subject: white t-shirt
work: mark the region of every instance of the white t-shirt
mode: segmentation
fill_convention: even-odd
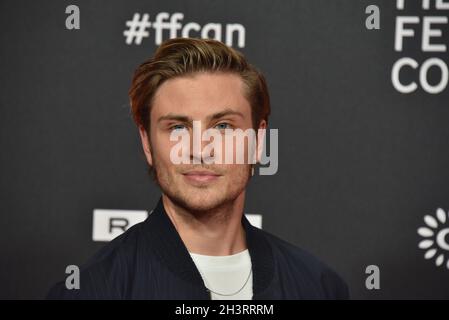
[[[248,249],[236,254],[225,256],[212,256],[190,253],[193,260],[203,278],[205,285],[211,292],[211,296],[212,300],[251,300],[253,293],[252,288],[253,280],[251,260]],[[220,295],[216,293],[225,294]],[[242,287],[244,288],[239,291]],[[228,296],[230,294],[234,295]]]

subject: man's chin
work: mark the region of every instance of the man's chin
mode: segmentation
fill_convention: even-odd
[[[218,199],[215,197],[210,195],[206,195],[203,197],[198,197],[198,195],[186,198],[186,208],[192,211],[201,212],[209,211],[221,206],[223,204],[224,200],[225,199]]]
[[[206,212],[215,209],[223,205],[227,201],[222,195],[213,193],[208,190],[203,190],[194,190],[191,192],[185,193],[181,195],[177,194],[171,196],[167,194],[171,199],[174,202],[181,206],[185,209],[191,212],[199,212],[197,213]]]

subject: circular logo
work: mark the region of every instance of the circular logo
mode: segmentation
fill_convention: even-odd
[[[425,250],[424,258],[428,260],[435,259],[436,266],[440,266],[445,265],[448,270],[449,268],[449,223],[448,214],[443,209],[439,208],[436,211],[435,216],[429,215],[424,216],[424,220],[425,226],[418,228],[417,232],[423,238],[418,245],[419,248]]]

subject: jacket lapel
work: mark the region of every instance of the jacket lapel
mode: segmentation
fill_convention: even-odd
[[[163,205],[162,197],[160,197],[156,206],[148,218],[145,222],[145,234],[153,253],[155,253],[171,272],[175,273],[181,278],[198,287],[204,292],[204,299],[210,299],[210,296],[199,272],[187,249],[173,224],[167,214]],[[268,299],[272,297],[269,288],[274,276],[274,260],[272,250],[270,244],[261,230],[251,225],[247,218],[243,214],[242,223],[245,229],[247,244],[251,259],[253,271],[253,300]]]

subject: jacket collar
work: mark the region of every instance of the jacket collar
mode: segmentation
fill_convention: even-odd
[[[176,274],[183,279],[195,285],[205,288],[202,278],[186,247],[173,224],[167,214],[162,201],[162,197],[160,197],[156,206],[144,224],[150,247],[171,272]],[[271,246],[265,236],[263,231],[251,225],[247,218],[243,214],[242,221],[245,230],[247,246],[251,259],[253,271],[253,299],[268,299],[267,290],[274,277],[274,260]]]

